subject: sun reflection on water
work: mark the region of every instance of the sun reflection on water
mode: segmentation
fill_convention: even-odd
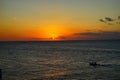
[[[58,56],[54,55],[52,56],[54,57],[47,59],[49,60],[45,60],[44,62],[46,66],[44,66],[45,71],[42,75],[42,77],[47,78],[52,78],[50,77],[55,78],[57,77],[57,78],[67,74],[68,72],[69,74],[69,70],[64,66],[62,65],[66,64],[66,59],[64,58],[60,58],[58,54]]]
[[[63,69],[57,68],[56,69],[48,70],[43,76],[46,78],[55,77],[53,78],[58,77],[65,75],[67,73],[67,69]]]

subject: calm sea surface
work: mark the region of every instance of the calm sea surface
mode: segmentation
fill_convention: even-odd
[[[2,72],[3,80],[120,80],[120,41],[116,40],[117,41],[111,41],[113,40],[109,41],[78,41],[50,42],[0,42],[0,67],[2,70]],[[89,65],[89,62],[93,62],[91,61],[96,61],[99,65],[95,67]]]

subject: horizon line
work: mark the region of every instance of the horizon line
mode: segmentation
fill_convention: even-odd
[[[86,40],[87,39],[83,40],[10,40],[6,41],[8,40],[2,40],[4,41],[1,40],[0,42],[69,42],[74,41],[72,42],[79,41],[119,41],[120,39],[92,39]]]

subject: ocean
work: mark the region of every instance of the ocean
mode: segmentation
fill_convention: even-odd
[[[2,80],[120,80],[120,40],[95,40],[87,41],[81,40],[83,41],[49,41],[43,42],[35,41],[37,42],[31,41],[18,42],[20,41],[12,42],[0,42],[0,69],[2,69]],[[95,62],[100,65],[93,66],[88,64],[92,62]]]

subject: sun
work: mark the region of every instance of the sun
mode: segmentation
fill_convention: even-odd
[[[51,38],[51,40],[57,40],[57,37],[60,36],[56,33],[51,33],[47,36]]]
[[[55,40],[55,36],[56,38],[55,34],[51,34],[52,41],[53,40]]]
[[[49,27],[45,27],[42,29],[42,33],[43,37],[49,40],[57,40],[57,36],[58,38],[62,33],[62,29],[59,28],[54,26],[47,26]]]
[[[62,40],[66,38],[63,38],[69,35],[70,35],[73,30],[74,29],[70,29],[63,26],[46,26],[39,29],[42,30],[38,33],[41,35],[38,35],[41,39],[46,40],[52,40],[50,41],[55,40],[53,41],[58,40]]]

